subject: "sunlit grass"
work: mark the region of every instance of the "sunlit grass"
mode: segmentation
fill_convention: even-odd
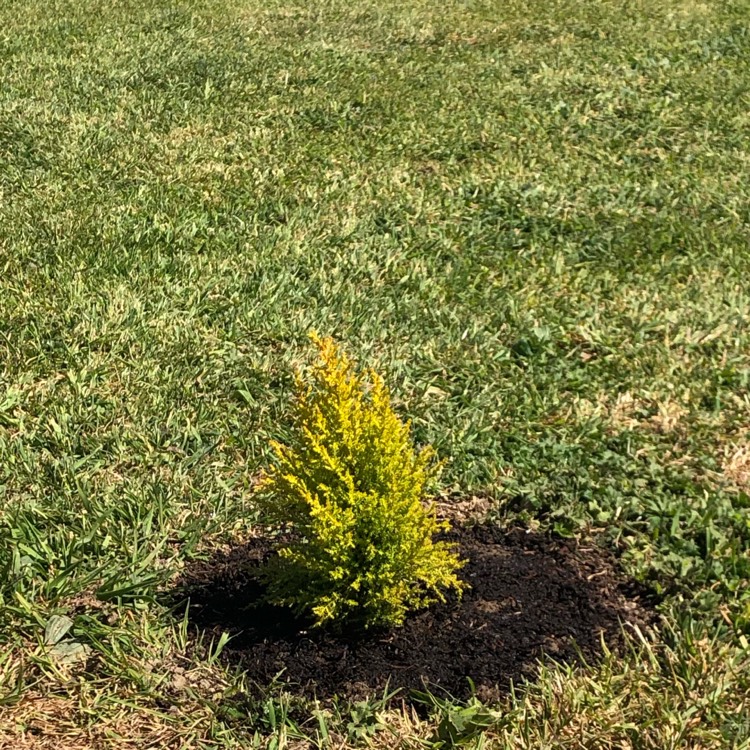
[[[420,442],[433,444],[445,461],[444,490],[489,493],[497,502],[496,523],[519,519],[572,535],[592,533],[622,554],[625,568],[663,593],[667,621],[697,620],[721,634],[713,656],[722,670],[750,624],[748,478],[742,462],[750,443],[748,66],[750,8],[744,0],[601,2],[340,2],[13,0],[0,5],[0,638],[0,694],[24,717],[26,701],[49,695],[103,709],[64,713],[77,732],[126,705],[174,725],[187,746],[240,743],[275,733],[266,705],[235,719],[213,692],[235,695],[244,679],[182,645],[159,594],[191,555],[245,535],[255,522],[250,493],[272,438],[285,440],[292,367],[306,356],[309,329],[336,336],[358,360],[383,372]],[[44,624],[56,611],[75,615],[71,637],[93,648],[90,670],[73,689],[44,666]],[[186,670],[211,670],[208,686],[191,688],[201,711],[165,719],[166,700],[153,678],[180,656]],[[746,742],[748,731],[716,709],[700,742]],[[596,672],[559,690],[598,690]],[[587,746],[617,746],[606,725]],[[0,725],[13,746],[22,717]],[[673,707],[684,720],[690,700]]]

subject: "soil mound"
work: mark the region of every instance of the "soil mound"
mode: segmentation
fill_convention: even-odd
[[[445,537],[459,544],[462,556],[469,561],[460,574],[471,585],[460,600],[454,598],[411,616],[400,629],[379,633],[336,635],[310,627],[310,622],[293,616],[287,609],[270,606],[263,601],[263,589],[257,579],[258,568],[271,553],[268,541],[259,539],[225,552],[188,570],[180,586],[181,595],[190,600],[189,617],[194,628],[219,634],[226,631],[233,637],[224,650],[224,658],[240,665],[260,687],[268,686],[278,675],[297,694],[325,699],[335,695],[355,698],[381,693],[386,688],[445,690],[458,699],[470,694],[470,677],[481,697],[489,698],[507,691],[511,681],[534,678],[538,660],[547,655],[559,661],[595,660],[601,649],[601,639],[616,649],[621,639],[622,622],[647,627],[654,617],[646,604],[647,592],[621,575],[612,556],[600,549],[517,529],[506,532],[484,525],[455,529]]]

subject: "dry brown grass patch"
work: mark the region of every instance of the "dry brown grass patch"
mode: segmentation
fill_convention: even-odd
[[[195,701],[185,700],[165,711],[134,695],[98,695],[93,687],[79,686],[64,695],[55,695],[33,690],[27,692],[17,704],[4,707],[0,714],[0,750],[116,750],[146,750],[151,747],[166,750],[205,747],[210,735],[212,718],[207,708]]]
[[[731,485],[742,491],[750,491],[750,442],[745,442],[740,444],[735,444],[728,447],[725,452],[725,458],[722,468],[722,472],[725,479],[729,481]]]

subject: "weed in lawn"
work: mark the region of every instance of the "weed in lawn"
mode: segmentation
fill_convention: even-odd
[[[449,696],[441,698],[432,693],[418,693],[418,698],[427,706],[433,715],[437,715],[438,721],[434,736],[430,739],[432,746],[436,748],[450,748],[464,746],[483,736],[486,730],[499,723],[501,715],[498,711],[490,708],[474,696],[462,704]]]

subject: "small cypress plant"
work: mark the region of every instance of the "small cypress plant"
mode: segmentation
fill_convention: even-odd
[[[426,484],[435,472],[433,451],[428,448],[416,453],[411,443],[409,423],[403,423],[393,411],[387,386],[375,372],[358,373],[349,357],[340,351],[332,339],[313,338],[320,355],[307,380],[297,372],[294,414],[295,439],[291,445],[273,444],[276,461],[262,482],[257,497],[261,509],[271,522],[288,529],[291,541],[281,545],[278,556],[265,571],[272,601],[312,613],[317,625],[346,623],[367,629],[376,626],[399,626],[408,612],[444,598],[446,589],[462,590],[464,585],[456,575],[462,563],[452,545],[432,539],[437,532],[449,527],[422,503]]]

